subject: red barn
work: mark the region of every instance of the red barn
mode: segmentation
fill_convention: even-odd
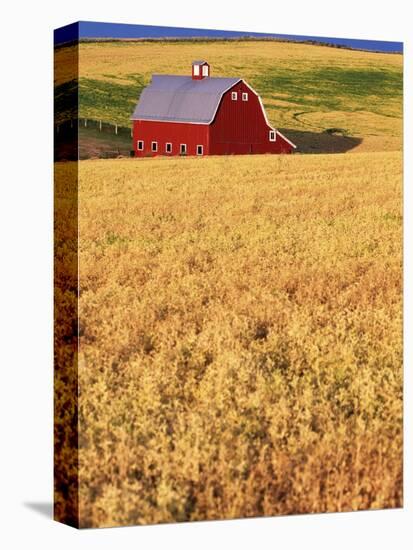
[[[192,76],[153,75],[150,85],[143,90],[138,103],[131,118],[133,122],[133,145],[135,156],[140,157],[160,155],[172,156],[179,155],[213,155],[236,154],[290,153],[297,147],[269,123],[260,97],[243,79],[233,78],[211,77],[209,64],[204,61],[193,61],[192,66]]]

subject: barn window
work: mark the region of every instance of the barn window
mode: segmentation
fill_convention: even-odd
[[[232,100],[236,101],[237,99],[237,92],[232,92],[231,95]]]
[[[137,150],[142,151],[144,148],[144,141],[140,140],[138,140],[137,143]]]
[[[165,149],[166,153],[171,153],[172,151],[172,143],[166,143]]]
[[[153,152],[157,152],[158,148],[158,143],[156,141],[152,141],[151,146],[152,153]]]
[[[187,145],[185,144],[180,144],[180,154],[182,155],[186,155],[187,151]]]
[[[203,145],[197,145],[197,155],[203,155]]]
[[[242,93],[242,101],[248,101],[248,93],[244,93],[246,92]]]
[[[202,66],[202,76],[209,76],[209,69],[208,64],[207,66],[206,64]]]
[[[195,76],[199,76],[200,72],[200,68],[199,65],[195,64],[193,68],[193,71]]]
[[[274,141],[272,142],[276,141],[276,134],[275,130],[270,130],[269,135],[269,141]]]

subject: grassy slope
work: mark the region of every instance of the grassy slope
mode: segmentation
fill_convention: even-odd
[[[278,157],[88,161],[80,163],[80,303],[81,327],[80,410],[81,433],[81,513],[84,526],[391,507],[402,503],[401,238],[401,159],[398,153]],[[209,167],[200,178],[199,164]],[[57,165],[63,178],[67,165]]]
[[[272,123],[298,141],[302,150],[308,150],[309,141],[316,139],[328,128],[341,128],[345,135],[364,139],[359,149],[381,150],[400,149],[402,132],[402,56],[331,48],[321,46],[270,42],[224,42],[90,43],[80,44],[80,115],[127,125],[137,99],[143,87],[149,83],[152,73],[187,74],[193,58],[207,58],[212,66],[212,74],[218,76],[242,76],[260,93]],[[63,84],[65,74],[57,77],[57,84]],[[69,54],[63,49],[56,54],[63,57]]]

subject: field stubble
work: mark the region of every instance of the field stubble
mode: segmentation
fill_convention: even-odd
[[[86,161],[79,164],[80,376],[79,420],[80,440],[80,518],[84,527],[394,507],[402,505],[402,454],[401,155],[397,152],[343,156],[337,155],[226,158]],[[63,178],[67,167],[57,164]]]

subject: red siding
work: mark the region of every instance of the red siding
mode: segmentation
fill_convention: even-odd
[[[180,154],[180,144],[187,144],[187,155],[196,155],[196,149],[197,145],[203,145],[203,155],[209,154],[209,145],[208,141],[209,133],[209,126],[205,125],[185,123],[179,123],[152,121],[136,120],[133,126],[133,146],[136,156],[141,157],[154,156],[158,155],[173,156]],[[158,149],[157,154],[151,151],[151,141],[156,141],[158,145]],[[138,139],[144,141],[144,150],[140,152],[137,148]],[[172,153],[166,153],[166,143],[172,143]]]
[[[224,94],[216,116],[210,127],[210,154],[236,154],[279,153],[290,153],[293,148],[280,134],[276,133],[276,140],[273,142],[269,140],[269,133],[272,128],[267,124],[259,98],[242,80]],[[242,101],[242,93],[248,93],[248,101]],[[237,100],[232,100],[232,92],[237,92]]]
[[[242,80],[235,85],[223,95],[222,99],[213,122],[209,125],[171,122],[136,120],[133,124],[133,148],[137,157],[141,157],[161,155],[172,156],[180,155],[180,144],[187,144],[187,156],[197,155],[197,145],[203,145],[203,155],[246,154],[279,153],[291,153],[294,147],[277,132],[275,142],[269,139],[272,128],[267,124],[259,98]],[[137,147],[138,140],[142,140],[145,148],[140,152]],[[157,153],[151,150],[151,141],[157,141]],[[166,143],[172,143],[172,153],[166,153]],[[232,100],[231,92],[237,92],[237,100]],[[247,101],[242,100],[242,93],[248,93]]]

